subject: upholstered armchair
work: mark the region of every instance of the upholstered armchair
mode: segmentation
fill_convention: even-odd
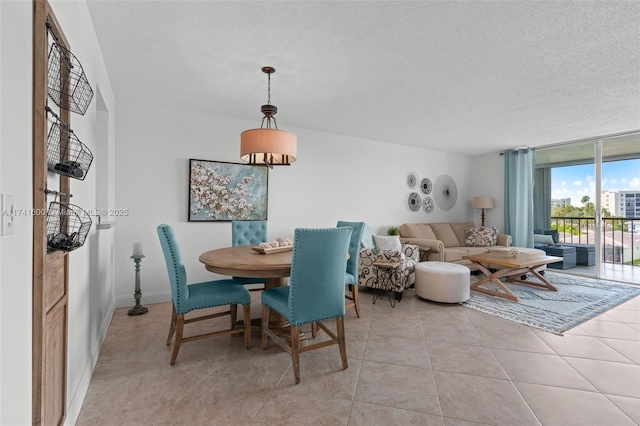
[[[390,290],[396,293],[396,299],[401,300],[403,290],[414,284],[415,280],[415,266],[419,261],[419,247],[411,244],[403,244],[401,250],[379,250],[375,248],[361,248],[360,253],[359,276],[359,285],[363,285],[367,287],[386,290]],[[380,270],[373,264],[380,261],[385,262],[397,262],[401,265],[390,272],[390,276],[386,275],[388,283],[382,283]],[[383,284],[388,284],[384,287],[383,288]]]

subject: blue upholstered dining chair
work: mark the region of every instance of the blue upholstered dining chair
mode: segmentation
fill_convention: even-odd
[[[344,324],[345,307],[344,298],[345,290],[344,275],[351,232],[349,227],[323,229],[295,229],[289,286],[273,288],[263,291],[261,296],[262,306],[262,348],[267,349],[267,336],[271,337],[274,341],[292,356],[296,384],[300,383],[300,374],[299,357],[300,353],[324,347],[329,345],[338,344],[344,370],[348,367],[346,350]],[[330,336],[330,340],[300,347],[299,334],[299,326],[310,323],[319,327]],[[290,335],[288,341],[279,336],[269,325],[270,309],[275,310],[290,322]],[[336,334],[320,321],[328,320],[336,318]]]
[[[347,262],[345,277],[345,283],[349,288],[351,294],[344,293],[347,300],[346,307],[354,307],[358,318],[361,316],[358,293],[359,273],[360,245],[362,238],[363,231],[365,226],[364,222],[356,222],[338,221],[337,227],[349,226],[352,230],[351,238],[349,246],[349,258]]]
[[[232,246],[241,246],[256,245],[262,242],[267,242],[267,220],[232,220]],[[263,290],[267,279],[263,278],[237,277],[233,277],[233,279],[245,285],[252,284],[262,284],[262,286],[257,288],[251,288],[251,290]]]
[[[216,280],[187,285],[187,276],[181,251],[177,243],[173,229],[170,225],[162,224],[157,227],[157,231],[163,251],[168,272],[172,295],[173,307],[172,317],[167,345],[171,343],[174,331],[176,335],[170,364],[174,365],[182,343],[198,340],[205,338],[240,333],[244,333],[245,346],[248,350],[251,346],[250,325],[250,309],[251,297],[249,291],[241,284],[231,279]],[[231,328],[222,330],[183,338],[184,324],[218,317],[230,314],[231,320]],[[228,305],[230,310],[188,319],[184,318],[185,314],[195,310]],[[244,327],[240,328],[236,327],[237,309],[238,304],[243,305],[244,317]]]

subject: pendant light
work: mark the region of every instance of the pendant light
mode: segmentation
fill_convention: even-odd
[[[275,117],[274,117],[277,112],[277,107],[271,104],[270,93],[270,80],[271,74],[275,73],[275,68],[271,67],[263,67],[262,71],[268,75],[268,100],[267,104],[261,106],[261,111],[264,115],[262,119],[261,128],[247,130],[241,133],[241,159],[251,164],[258,165],[265,164],[270,167],[277,165],[289,165],[296,160],[297,154],[297,139],[294,134],[278,129]]]

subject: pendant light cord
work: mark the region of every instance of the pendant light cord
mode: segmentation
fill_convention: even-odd
[[[270,105],[271,105],[270,94],[271,93],[270,88],[270,77],[271,73],[268,73],[268,100],[267,104]]]

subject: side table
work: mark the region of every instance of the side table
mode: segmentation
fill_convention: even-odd
[[[430,247],[422,248],[424,247],[419,247],[419,262],[424,262],[428,261],[428,254],[431,249]]]
[[[388,291],[392,291],[392,279],[397,269],[401,266],[400,262],[377,261],[372,264],[376,267],[376,278],[378,286],[374,292],[373,303],[374,305],[377,300],[384,297]],[[394,309],[395,305],[395,298],[389,297],[390,304]]]

